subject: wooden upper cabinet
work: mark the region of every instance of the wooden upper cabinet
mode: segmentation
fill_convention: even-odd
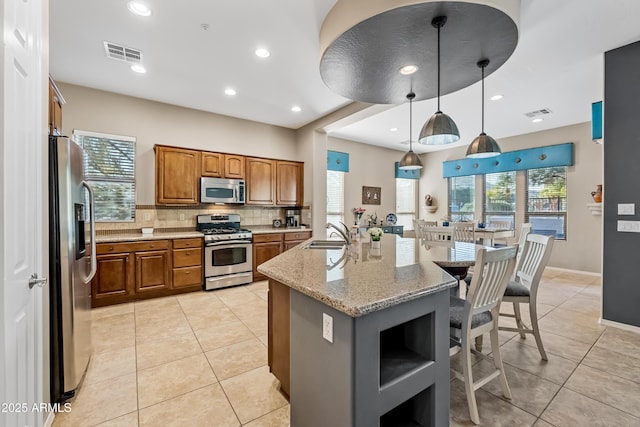
[[[224,155],[220,153],[206,152],[201,152],[201,172],[202,176],[222,178],[224,173]]]
[[[276,161],[269,159],[246,157],[246,179],[247,183],[246,188],[247,193],[246,200],[246,205],[275,205],[275,197],[276,175],[275,171],[276,165]]]
[[[200,151],[194,150],[156,145],[155,147],[156,167],[156,204],[189,205],[199,203],[199,187],[201,163],[200,162]]]
[[[245,178],[245,157],[238,155],[209,152],[202,152],[201,170],[202,176],[222,178],[230,178],[241,179]]]
[[[49,82],[49,104],[48,115],[49,135],[62,135],[62,107],[64,100],[52,79],[50,77]]]
[[[224,157],[225,172],[224,175],[227,178],[234,178],[241,179],[245,178],[245,157],[243,156],[229,154],[225,154]]]
[[[290,206],[302,206],[303,198],[303,163],[284,161],[276,161],[276,204]]]

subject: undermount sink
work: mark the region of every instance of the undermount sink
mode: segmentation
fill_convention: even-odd
[[[302,248],[307,249],[314,249],[337,250],[341,249],[345,246],[346,242],[339,240],[313,240],[307,244]]]

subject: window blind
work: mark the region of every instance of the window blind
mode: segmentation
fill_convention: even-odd
[[[83,164],[84,172],[84,179],[93,187],[95,199],[95,211],[96,221],[104,222],[133,221],[135,217],[135,155],[136,151],[135,138],[82,131],[74,131],[74,139],[84,150]]]
[[[416,197],[417,181],[414,179],[396,178],[396,207],[397,225],[403,225],[405,230],[413,230],[413,220],[416,219]]]
[[[331,222],[337,224],[340,222],[344,222],[344,179],[345,173],[337,171],[327,170],[327,222]]]
[[[515,228],[516,188],[516,171],[504,172],[488,174],[484,175],[483,210],[485,223],[490,223],[494,221],[510,221],[511,228]]]
[[[528,170],[526,174],[525,203],[526,203],[525,222],[532,223],[532,233],[537,234],[554,235],[556,239],[566,240],[567,236],[567,199],[566,194],[567,166],[558,166],[560,167],[543,168]]]
[[[474,219],[475,211],[475,176],[471,175],[449,178],[448,185],[449,202],[448,211],[449,218],[453,221],[457,222],[462,221],[469,221]]]

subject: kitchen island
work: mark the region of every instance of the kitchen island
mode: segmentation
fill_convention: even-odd
[[[456,286],[457,281],[431,261],[415,239],[404,239],[394,235],[384,235],[380,249],[373,249],[366,239],[339,250],[305,249],[303,244],[284,253],[259,266],[258,270],[269,278],[269,367],[280,381],[282,391],[291,398],[291,427],[338,426],[440,426],[449,424],[449,288]]]

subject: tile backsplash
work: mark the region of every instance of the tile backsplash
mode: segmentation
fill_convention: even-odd
[[[95,225],[97,230],[116,230],[120,231],[133,230],[138,230],[143,227],[153,227],[157,229],[196,229],[196,216],[202,214],[227,213],[235,213],[241,215],[241,225],[246,226],[271,225],[274,219],[281,219],[284,224],[286,208],[245,206],[241,207],[215,205],[211,206],[175,207],[144,205],[136,205],[135,222],[99,222]],[[311,210],[306,207],[301,209],[301,223],[306,224],[311,224]]]

